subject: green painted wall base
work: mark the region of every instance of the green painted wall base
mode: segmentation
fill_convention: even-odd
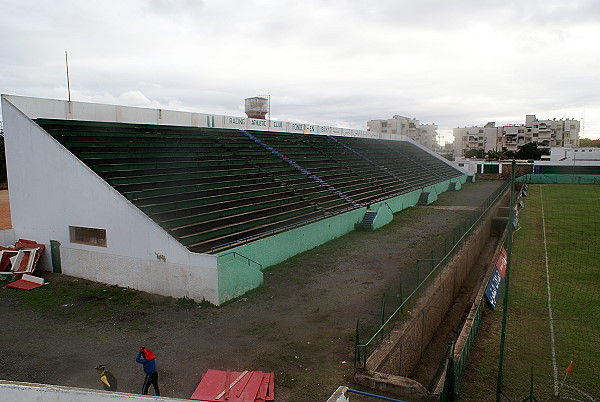
[[[560,174],[527,174],[516,179],[516,181],[534,184],[600,184],[600,175],[582,175]]]
[[[338,215],[240,246],[232,250],[223,253],[218,256],[218,285],[219,303],[225,302],[261,285],[263,281],[263,275],[261,270],[284,261],[295,255],[313,248],[355,230],[355,225],[361,222],[367,210],[367,206]],[[393,214],[402,210],[416,205],[422,192],[429,192],[428,203],[434,202],[440,194],[448,190],[450,182],[454,180],[457,191],[466,181],[468,176],[464,175],[453,179],[448,180],[380,202],[372,204],[368,208],[379,210],[373,225],[374,230],[393,221]],[[238,258],[226,257],[236,253]]]
[[[263,283],[264,276],[259,265],[251,264],[245,259],[235,257],[235,253],[225,254],[222,258],[218,258],[218,280],[219,304],[242,295],[248,291],[257,287]],[[232,258],[227,258],[233,256]]]

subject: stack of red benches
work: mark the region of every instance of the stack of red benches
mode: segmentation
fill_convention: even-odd
[[[209,370],[202,377],[200,382],[190,399],[195,400],[217,402],[225,401],[234,402],[253,402],[274,401],[274,373],[264,373],[260,371],[246,371],[242,372]]]

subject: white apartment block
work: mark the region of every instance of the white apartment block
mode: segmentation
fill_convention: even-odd
[[[367,131],[385,134],[391,139],[397,136],[403,135],[408,137],[418,143],[431,150],[435,150],[439,148],[438,144],[436,140],[437,134],[437,125],[433,124],[420,124],[419,120],[412,118],[396,115],[391,119],[383,120],[372,120],[367,122],[368,127]]]
[[[494,122],[490,122],[482,127],[472,126],[474,127],[453,128],[454,142],[454,156],[463,156],[467,150],[482,149],[486,152],[492,150],[499,151],[508,150],[517,152],[524,145],[532,142],[537,143],[539,148],[566,147],[577,147],[579,140],[580,122],[574,119],[556,120],[538,120],[535,115],[526,115],[525,124],[519,124],[500,126],[496,126]]]

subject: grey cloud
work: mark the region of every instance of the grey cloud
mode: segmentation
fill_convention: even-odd
[[[180,13],[185,14],[195,14],[204,9],[206,3],[202,0],[179,0],[175,1],[165,0],[141,0],[141,6],[143,10],[159,14],[176,14]]]
[[[134,104],[214,113],[241,115],[245,96],[272,94],[274,117],[290,120],[365,128],[367,120],[400,114],[411,115],[426,123],[435,122],[443,130],[505,118],[519,118],[526,113],[565,113],[587,105],[588,119],[600,121],[600,105],[593,90],[600,85],[597,69],[599,58],[589,37],[599,36],[598,2],[585,0],[571,2],[522,0],[438,1],[307,0],[300,2],[268,0],[235,1],[231,0],[191,1],[142,0],[132,1],[67,1],[1,0],[3,7],[0,17],[0,36],[10,39],[0,42],[0,88],[5,92],[35,96],[65,96],[64,50],[69,50],[72,86],[79,100]],[[585,126],[600,133],[591,122]]]

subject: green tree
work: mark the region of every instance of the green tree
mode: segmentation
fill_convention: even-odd
[[[493,150],[491,150],[487,152],[487,160],[490,161],[496,161],[500,159],[501,157],[501,153],[497,151]]]
[[[501,159],[514,159],[515,157],[515,151],[505,150],[502,152]]]
[[[522,146],[519,150],[515,155],[516,159],[533,160],[539,160],[544,153],[539,149],[537,144],[532,142],[533,143],[528,143]]]
[[[600,139],[593,139],[585,138],[581,138],[579,141],[579,146],[584,147],[600,147]]]
[[[482,149],[473,149],[465,152],[465,155],[464,153],[465,158],[484,158],[484,150]]]

